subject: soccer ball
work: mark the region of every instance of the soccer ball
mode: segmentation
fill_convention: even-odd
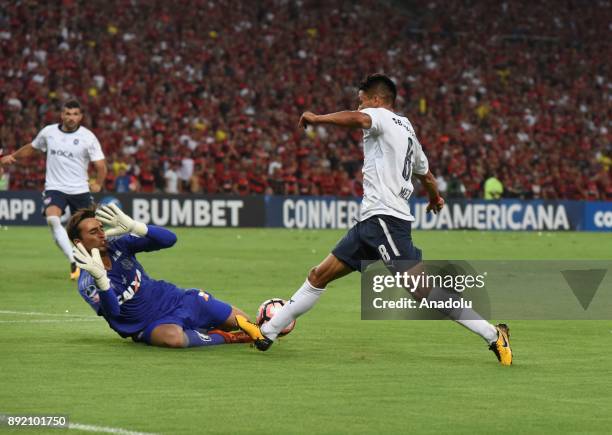
[[[257,324],[261,326],[265,323],[271,320],[275,313],[283,307],[287,302],[283,300],[278,298],[273,298],[263,302],[258,309],[256,319]],[[288,326],[279,333],[279,336],[283,336],[288,334],[294,329],[296,321],[294,319]]]

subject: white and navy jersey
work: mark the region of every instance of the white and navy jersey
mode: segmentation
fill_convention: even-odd
[[[47,153],[45,190],[56,190],[70,195],[89,192],[88,173],[89,162],[103,160],[104,156],[99,142],[93,132],[82,126],[72,132],[66,132],[60,129],[60,124],[52,124],[43,128],[32,142],[34,148]]]
[[[414,189],[411,179],[413,173],[421,175],[425,175],[429,170],[428,161],[417,138],[410,121],[405,117],[396,114],[384,108],[367,108],[360,111],[369,115],[372,121],[371,128],[363,130],[364,161],[363,170],[363,182],[364,192],[361,207],[361,221],[376,215],[388,215],[410,221],[415,221],[409,208],[408,200]]]

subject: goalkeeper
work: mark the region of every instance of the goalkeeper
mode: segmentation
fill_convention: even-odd
[[[194,347],[251,341],[247,335],[241,332],[229,332],[237,329],[236,314],[245,315],[242,311],[215,298],[207,292],[199,289],[183,290],[171,283],[150,278],[136,258],[134,254],[169,248],[177,242],[175,234],[164,228],[135,221],[113,204],[98,209],[90,208],[78,210],[68,222],[67,231],[71,241],[75,244],[74,257],[82,271],[78,283],[79,293],[99,315],[104,317],[110,327],[122,337],[156,346],[176,348]],[[109,227],[105,234],[103,224]],[[107,236],[119,236],[108,239]]]

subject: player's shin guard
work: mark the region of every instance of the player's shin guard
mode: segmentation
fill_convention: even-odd
[[[74,263],[72,248],[69,238],[65,229],[61,224],[60,217],[56,216],[47,216],[46,219],[52,233],[54,239],[59,248],[63,251],[64,254],[71,263]]]
[[[279,333],[298,317],[311,309],[315,304],[325,289],[313,287],[307,279],[302,286],[281,309],[274,315],[270,321],[261,326],[261,331],[268,339],[275,340]]]
[[[471,331],[479,335],[489,344],[495,342],[498,337],[497,328],[482,318],[477,312],[470,308],[459,308],[457,309],[438,309],[453,320],[460,324]],[[461,298],[457,293],[448,291],[440,288],[433,288],[427,298],[428,300],[445,301],[450,299],[455,300]]]
[[[186,329],[183,331],[185,336],[186,346],[184,347],[197,347],[217,345],[227,343],[223,335],[216,333],[203,333],[196,330]]]

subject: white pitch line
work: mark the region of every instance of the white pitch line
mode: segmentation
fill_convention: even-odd
[[[102,426],[88,425],[77,423],[69,423],[68,428],[71,429],[91,432],[106,433],[116,434],[123,435],[155,435],[154,433],[138,432],[120,428],[104,427]]]
[[[86,318],[91,317],[86,315],[77,315],[61,313],[53,313],[31,312],[13,311],[7,310],[0,310],[0,314],[17,315],[40,316],[51,316],[55,317],[56,316],[63,317]]]

